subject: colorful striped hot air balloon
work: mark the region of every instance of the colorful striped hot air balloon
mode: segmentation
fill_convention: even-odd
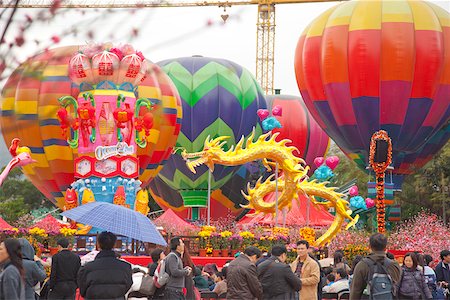
[[[419,150],[447,121],[450,115],[450,16],[447,11],[431,3],[420,1],[350,1],[342,3],[328,10],[318,17],[305,29],[298,42],[295,58],[295,70],[299,88],[309,110],[319,124],[347,155],[363,169],[367,166],[370,140],[373,133],[381,129],[386,130],[391,138],[393,146],[393,165],[399,167],[393,171],[398,175],[397,183],[401,183],[403,175],[411,174],[416,168],[413,162],[400,162],[402,158]],[[434,153],[429,153],[427,157],[431,158]]]
[[[266,95],[266,99],[269,110],[276,106],[282,107],[282,115],[277,117],[283,127],[272,131],[281,133],[276,140],[288,139],[292,140],[292,145],[296,147],[300,152],[294,154],[298,157],[302,157],[310,168],[310,176],[316,167],[314,163],[314,158],[325,156],[328,149],[330,139],[327,135],[312,117],[307,108],[302,98],[297,96],[285,95]]]
[[[29,59],[15,70],[4,86],[0,103],[1,110],[0,119],[1,130],[6,143],[9,144],[13,138],[17,137],[21,139],[21,144],[30,148],[32,157],[39,162],[23,168],[24,173],[40,191],[54,203],[63,209],[66,190],[74,180],[74,159],[79,156],[77,149],[72,149],[63,138],[60,123],[57,118],[57,111],[61,108],[58,98],[69,95],[76,98],[79,92],[76,84],[72,83],[68,76],[69,69],[68,64],[72,55],[78,51],[79,47],[54,48]],[[171,81],[159,67],[154,64],[152,71],[136,90],[138,97],[150,98],[156,104],[153,112],[153,126],[145,148],[138,148],[137,155],[139,162],[139,178],[142,182],[142,186],[146,186],[156,175],[162,167],[161,163],[170,156],[180,130],[182,114],[180,100],[177,92]]]
[[[248,136],[256,126],[258,136],[261,132],[256,110],[267,107],[260,87],[251,73],[239,65],[227,60],[195,56],[166,60],[158,63],[174,82],[181,96],[183,109],[182,129],[177,141],[177,147],[181,147],[190,152],[202,151],[206,137],[229,136],[227,147],[235,145],[242,136]],[[165,164],[159,177],[172,188],[180,192],[184,200],[184,207],[203,207],[207,204],[208,170],[206,166],[201,166],[195,175],[188,169],[185,162],[179,154],[174,154]],[[211,188],[214,190],[219,188],[230,179],[233,174],[239,167],[227,167],[216,165],[212,175]],[[194,208],[193,212],[196,219],[198,210]]]

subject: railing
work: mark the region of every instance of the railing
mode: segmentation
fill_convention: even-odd
[[[151,251],[156,248],[160,248],[163,247],[152,243],[148,243],[139,241],[123,236],[117,236],[117,240],[113,250],[123,255],[150,255]],[[84,254],[96,249],[97,234],[87,234],[85,235],[79,235],[75,236],[74,246],[72,247],[73,251],[79,254]],[[197,236],[180,236],[183,240],[185,244],[185,248],[188,250],[191,255],[198,255],[199,251]],[[168,242],[172,236],[168,235],[163,235],[164,239]]]

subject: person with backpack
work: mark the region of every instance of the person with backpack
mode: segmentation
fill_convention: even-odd
[[[369,242],[371,253],[367,257],[362,259],[356,266],[354,271],[350,289],[350,300],[360,300],[367,285],[369,292],[369,299],[374,300],[390,300],[394,299],[395,287],[400,280],[401,274],[401,268],[397,262],[387,258],[385,253],[387,244],[387,239],[383,234],[377,233],[370,237]]]
[[[398,296],[399,299],[406,300],[433,299],[430,291],[427,285],[422,271],[418,267],[418,261],[416,253],[409,252],[404,257],[403,270],[400,281],[397,286]]]
[[[424,273],[425,280],[433,296],[433,300],[437,298],[437,284],[436,275],[434,271],[429,265],[433,260],[433,259],[430,254],[425,254],[424,256],[423,254],[424,262],[424,270],[423,275]]]
[[[185,288],[185,277],[191,275],[192,269],[189,265],[183,268],[182,255],[183,255],[185,246],[183,240],[179,237],[175,237],[170,240],[170,247],[171,251],[161,262],[155,274],[157,282],[156,286],[160,288],[164,286],[164,299],[171,300],[184,300],[185,296],[183,292]]]

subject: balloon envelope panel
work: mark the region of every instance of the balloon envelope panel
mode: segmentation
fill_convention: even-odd
[[[414,166],[406,167],[407,162],[400,162],[404,156],[415,153],[446,123],[450,115],[450,14],[434,4],[421,1],[402,1],[349,1],[338,5],[328,10],[318,17],[305,29],[298,42],[295,58],[295,71],[299,88],[309,110],[319,124],[347,155],[351,158],[363,169],[367,166],[370,141],[372,134],[379,129],[387,130],[393,144],[393,163],[397,166],[404,165],[393,171],[397,174],[410,174],[415,170]]]

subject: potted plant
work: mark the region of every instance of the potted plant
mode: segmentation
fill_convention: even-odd
[[[245,248],[251,246],[255,241],[255,237],[253,233],[248,231],[242,231],[244,232],[240,232],[239,234],[243,239],[242,243],[242,247]]]
[[[215,257],[219,257],[221,253],[221,237],[220,233],[213,232],[212,234],[211,232],[210,239],[211,245],[213,249],[212,255]]]
[[[241,236],[238,234],[234,234],[228,238],[229,244],[230,242],[231,251],[231,255],[233,256],[238,252],[241,247],[243,240],[242,236]]]
[[[222,257],[228,257],[229,249],[229,239],[232,235],[232,232],[227,230],[220,232],[221,238],[221,243]]]
[[[206,256],[206,249],[209,243],[209,239],[211,235],[211,233],[212,232],[203,230],[198,233],[199,249],[199,256]]]

